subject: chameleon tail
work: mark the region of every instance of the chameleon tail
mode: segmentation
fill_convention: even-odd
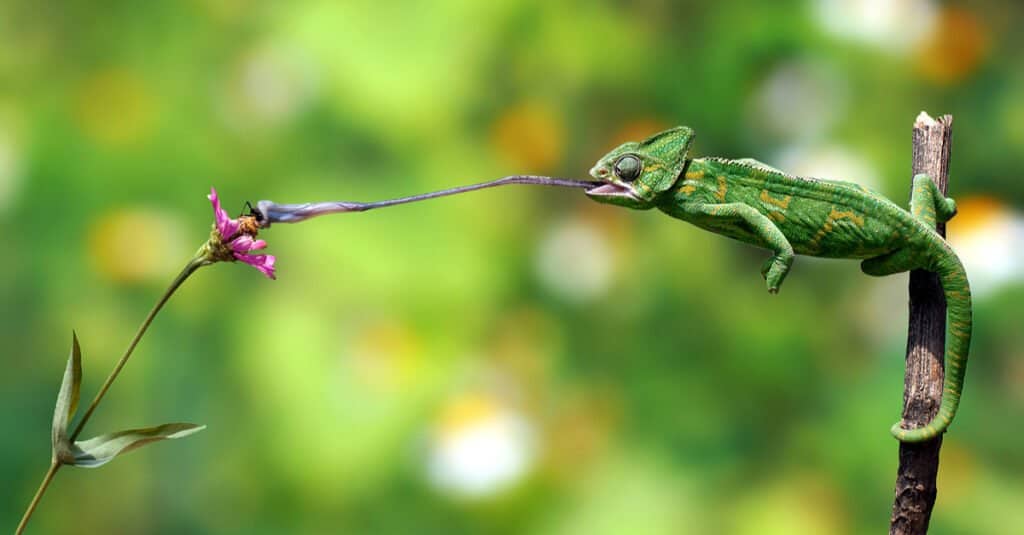
[[[892,428],[893,435],[902,442],[921,442],[929,440],[943,433],[948,427],[955,415],[959,404],[966,369],[972,329],[972,309],[970,288],[965,271],[959,259],[946,242],[936,235],[943,252],[936,261],[933,269],[939,276],[947,304],[947,329],[945,353],[945,377],[939,410],[929,423],[922,427],[914,429],[903,429],[898,421]]]

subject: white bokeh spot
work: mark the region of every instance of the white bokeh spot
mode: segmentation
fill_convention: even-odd
[[[872,45],[894,53],[904,53],[927,38],[934,29],[938,16],[938,9],[934,0],[817,0],[814,4],[816,18],[824,30],[837,37]]]
[[[875,189],[880,189],[880,175],[874,167],[867,159],[845,146],[832,144],[833,145],[798,145],[789,147],[780,152],[775,159],[781,169],[790,174],[803,177],[848,181]]]
[[[804,58],[781,63],[770,72],[752,94],[751,109],[753,122],[780,136],[790,139],[812,139],[822,136],[834,124],[845,115],[848,104],[848,83],[843,73],[829,63],[811,58]]]
[[[556,226],[540,245],[536,260],[536,267],[538,275],[545,288],[564,298],[575,301],[585,301],[599,296],[607,291],[611,282],[613,271],[613,256],[610,245],[604,235],[593,225],[582,221],[572,220]]]
[[[307,108],[319,93],[320,79],[317,67],[298,49],[268,45],[256,48],[242,56],[237,64],[235,76],[230,79],[224,104],[227,118],[232,125],[241,128],[253,126],[275,126],[285,123]]]
[[[994,292],[1005,285],[1024,282],[1024,215],[1006,210],[991,215],[982,224],[950,234],[949,240],[965,267],[973,294],[976,298],[982,298]]]
[[[482,498],[496,494],[511,487],[523,478],[532,466],[535,456],[535,431],[529,420],[519,413],[509,408],[496,408],[483,416],[447,429],[441,429],[436,433],[427,462],[427,472],[430,483],[439,490],[461,498]]]

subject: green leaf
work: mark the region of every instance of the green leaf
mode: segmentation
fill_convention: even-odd
[[[71,353],[68,360],[56,403],[51,432],[51,440],[54,459],[66,459],[69,448],[67,433],[67,428],[76,411],[79,401],[81,380],[82,376],[81,353],[77,336],[73,331],[73,343]]]
[[[164,440],[182,438],[200,431],[206,427],[188,423],[171,423],[149,428],[127,430],[103,435],[83,441],[76,441],[73,447],[74,461],[67,463],[77,466],[92,468],[101,466],[112,460],[119,455],[151,443]]]

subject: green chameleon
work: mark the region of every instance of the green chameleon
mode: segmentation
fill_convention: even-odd
[[[861,270],[868,275],[883,276],[919,268],[938,273],[948,305],[946,372],[940,410],[928,425],[915,429],[903,429],[898,422],[891,429],[895,437],[904,442],[923,442],[944,433],[957,411],[965,372],[972,329],[970,289],[963,265],[949,245],[935,230],[936,221],[945,222],[957,213],[953,199],[945,198],[927,175],[915,175],[909,213],[878,193],[855,183],[795,177],[753,159],[689,158],[688,151],[695,134],[689,127],[676,127],[642,141],[622,144],[599,160],[590,173],[602,183],[586,190],[587,195],[596,201],[637,209],[653,208],[707,230],[773,251],[761,270],[770,292],[775,294],[788,273],[796,254],[834,258],[862,259]]]

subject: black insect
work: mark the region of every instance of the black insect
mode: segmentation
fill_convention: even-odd
[[[247,208],[247,212],[248,213],[244,212],[238,217],[247,216],[254,218],[256,222],[262,224],[264,217],[263,213],[254,208],[250,201],[245,201],[245,207]]]

